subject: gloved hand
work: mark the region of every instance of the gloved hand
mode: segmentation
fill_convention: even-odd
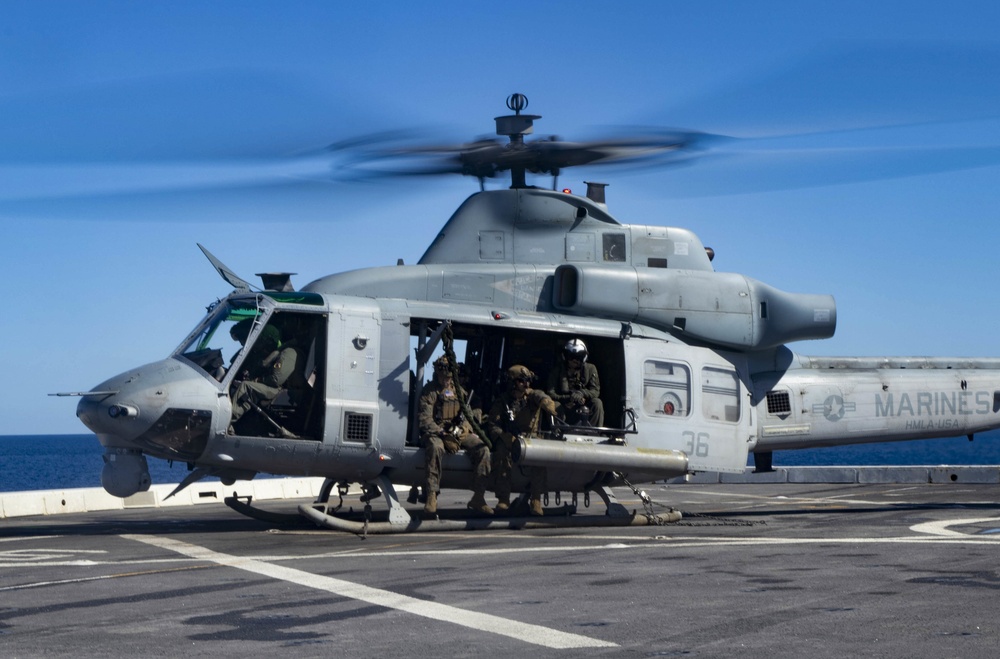
[[[557,410],[555,402],[550,399],[546,399],[541,405],[542,410],[551,415],[556,416],[557,414]]]
[[[571,402],[572,406],[577,407],[585,405],[587,401],[586,397],[583,392],[579,391],[574,391],[571,395]]]
[[[448,437],[443,440],[443,444],[446,452],[450,454],[454,454],[461,450],[461,446],[459,442],[453,438]]]

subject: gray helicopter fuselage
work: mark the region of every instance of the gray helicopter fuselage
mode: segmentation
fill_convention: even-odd
[[[421,484],[426,474],[415,413],[429,358],[445,344],[440,331],[447,325],[455,338],[448,346],[470,370],[469,388],[485,410],[503,389],[502,372],[512,364],[523,363],[539,374],[542,389],[566,341],[583,338],[600,373],[607,423],[624,442],[613,454],[585,433],[565,432],[566,456],[546,457],[549,490],[583,491],[611,472],[635,482],[702,471],[743,472],[750,452],[765,456],[774,450],[970,434],[1000,427],[1000,360],[814,358],[795,355],[785,343],[832,336],[837,313],[831,296],[786,293],[741,275],[715,272],[699,238],[683,229],[620,224],[600,205],[581,197],[534,188],[474,194],[458,209],[417,264],[371,268],[326,276],[293,293],[236,291],[218,305],[169,358],[110,379],[81,401],[78,414],[106,446],[105,486],[120,497],[143,488],[141,454],[183,461],[233,480],[263,473],[322,476],[343,482],[367,482],[386,474],[396,483]],[[272,324],[297,350],[301,384],[295,396],[270,401],[252,426],[231,426],[233,394]],[[463,455],[447,456],[443,486],[467,487],[472,467]],[[242,318],[255,324],[244,348],[219,344],[225,329]],[[523,473],[514,487],[527,487]]]

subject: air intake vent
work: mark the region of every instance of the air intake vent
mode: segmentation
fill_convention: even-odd
[[[788,414],[791,412],[790,397],[788,391],[771,391],[766,394],[767,405],[768,413],[777,415],[784,414]]]
[[[351,412],[346,412],[344,419],[344,437],[345,441],[371,443],[371,437],[373,417],[371,414],[362,414]]]

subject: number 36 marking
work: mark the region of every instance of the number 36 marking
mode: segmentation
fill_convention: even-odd
[[[687,455],[694,455],[698,457],[705,457],[709,455],[709,434],[704,432],[696,433],[692,431],[683,431],[682,436],[687,440],[686,447]]]

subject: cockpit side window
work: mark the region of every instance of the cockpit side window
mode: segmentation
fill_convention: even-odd
[[[251,334],[258,329],[263,320],[263,310],[252,301],[230,301],[217,305],[188,340],[175,354],[194,364],[216,379],[221,381],[240,355]]]
[[[322,439],[323,406],[318,404],[322,399],[325,358],[325,315],[314,313],[300,313],[279,308],[269,315],[262,326],[254,326],[249,341],[238,359],[234,360],[228,369],[236,374],[225,379],[229,384],[232,403],[231,425],[235,434],[293,439]],[[241,320],[230,329],[237,339],[247,330],[241,323],[258,323],[259,318]]]

